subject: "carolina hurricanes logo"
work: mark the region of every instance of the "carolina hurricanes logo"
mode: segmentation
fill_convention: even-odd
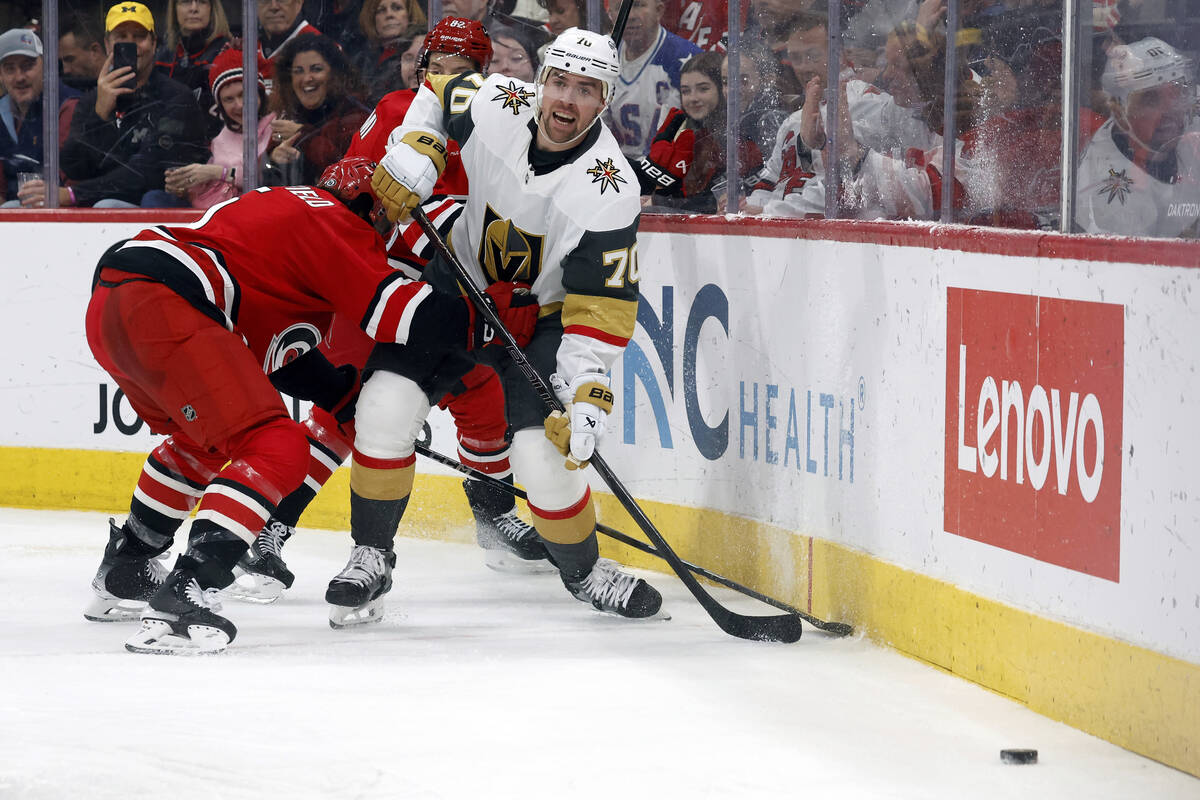
[[[593,177],[592,183],[599,183],[601,196],[609,186],[619,193],[618,183],[627,183],[626,179],[620,176],[620,170],[615,166],[611,157],[605,161],[600,161],[597,157],[595,166],[586,172]]]
[[[267,349],[263,364],[264,373],[269,374],[319,345],[322,339],[321,333],[314,325],[307,323],[296,323],[277,334],[273,335]]]
[[[494,97],[492,101],[502,101],[502,108],[511,108],[515,116],[519,115],[521,107],[530,107],[529,99],[535,94],[517,85],[515,81],[510,81],[507,86],[498,86],[499,93]]]
[[[1113,200],[1118,200],[1123,207],[1126,198],[1130,193],[1133,180],[1126,175],[1126,170],[1117,171],[1111,168],[1108,171],[1108,176],[1103,182],[1099,194],[1106,195],[1108,204],[1112,204]]]

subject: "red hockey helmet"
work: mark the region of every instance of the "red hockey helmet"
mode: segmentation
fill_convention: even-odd
[[[387,219],[381,203],[371,186],[372,177],[377,165],[373,160],[359,156],[353,156],[344,158],[328,166],[319,177],[316,186],[332,194],[350,209],[374,226],[382,219]]]
[[[472,61],[480,72],[486,72],[492,58],[493,50],[491,41],[484,27],[479,21],[458,17],[446,17],[437,23],[426,35],[418,57],[418,69],[427,69],[431,53],[447,53],[462,56]]]

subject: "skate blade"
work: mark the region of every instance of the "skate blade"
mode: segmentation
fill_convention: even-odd
[[[139,620],[147,605],[146,601],[127,600],[109,596],[109,597],[95,597],[84,610],[83,615],[87,620],[95,622],[123,622]]]
[[[243,572],[227,587],[222,591],[222,595],[227,598],[239,601],[260,604],[269,604],[279,600],[286,588],[281,581],[267,576]]]
[[[484,562],[486,567],[498,572],[513,574],[542,574],[557,573],[558,569],[544,559],[524,560],[504,550],[494,550],[484,549]]]
[[[636,617],[626,616],[613,611],[597,608],[589,603],[588,608],[593,613],[604,617],[620,619],[620,620],[634,623],[654,621],[668,621],[672,619],[671,614],[661,607],[655,614],[643,617]]]
[[[377,599],[357,607],[331,605],[329,613],[329,624],[331,628],[337,630],[381,622],[384,616],[385,607],[381,599]]]
[[[225,632],[211,626],[199,625],[188,625],[186,637],[175,633],[170,624],[163,620],[147,619],[142,621],[142,628],[125,642],[125,647],[129,652],[141,654],[174,655],[208,655],[223,652],[229,644],[229,638]]]

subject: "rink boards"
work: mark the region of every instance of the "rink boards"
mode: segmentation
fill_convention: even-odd
[[[637,268],[642,294],[637,335],[612,373],[616,403],[604,449],[611,464],[682,556],[825,618],[849,621],[879,641],[1026,703],[1038,711],[1200,776],[1200,509],[1195,492],[1197,361],[1200,246],[883,224],[650,218],[643,221]],[[0,398],[6,418],[0,504],[123,511],[144,455],[154,442],[88,354],[81,324],[95,258],[112,242],[163,218],[123,211],[77,223],[54,215],[0,215],[7,276]],[[468,515],[455,479],[421,461],[424,469],[404,532],[446,539],[467,536]],[[309,510],[306,526],[347,528],[344,469]],[[607,495],[600,494],[604,521],[632,535],[637,529]],[[454,435],[445,417],[434,415],[434,448],[452,454]],[[661,569],[661,562],[618,550],[631,563]]]

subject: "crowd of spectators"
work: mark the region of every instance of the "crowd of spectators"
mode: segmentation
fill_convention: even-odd
[[[973,224],[1052,229],[1060,225],[1062,5],[1048,0],[959,0],[956,36],[947,36],[947,0],[843,0],[838,6],[837,86],[829,87],[831,21],[826,0],[743,0],[735,92],[729,91],[728,0],[634,0],[621,44],[622,70],[606,119],[639,179],[647,208],[715,212],[728,204],[729,129],[736,132],[738,195],[744,213],[797,217],[824,216],[831,204],[842,218],[944,220],[943,189],[949,183],[949,219]],[[60,206],[208,206],[239,191],[242,141],[241,4],[238,0],[159,0],[156,9],[134,2],[96,7],[97,0],[63,0],[59,29]],[[1193,237],[1200,222],[1200,134],[1193,55],[1200,43],[1200,11],[1182,0],[1085,0],[1083,85],[1078,96],[1077,185],[1074,226],[1082,231]],[[257,15],[260,72],[257,130],[264,183],[306,183],[344,152],[357,129],[387,92],[416,87],[417,59],[429,21],[427,0],[258,0]],[[0,153],[4,166],[3,203],[9,207],[41,204],[42,44],[18,9],[0,40]],[[442,0],[442,13],[483,21],[493,39],[493,71],[533,81],[543,45],[567,27],[588,25],[589,0]],[[132,43],[137,62],[114,70],[115,45]],[[953,175],[943,176],[944,150],[953,147]],[[834,131],[826,131],[833,99],[839,108]],[[952,115],[945,117],[947,85],[953,87]],[[730,95],[737,97],[734,124],[728,122]],[[840,176],[831,198],[826,173]],[[946,81],[951,52],[958,71]]]

